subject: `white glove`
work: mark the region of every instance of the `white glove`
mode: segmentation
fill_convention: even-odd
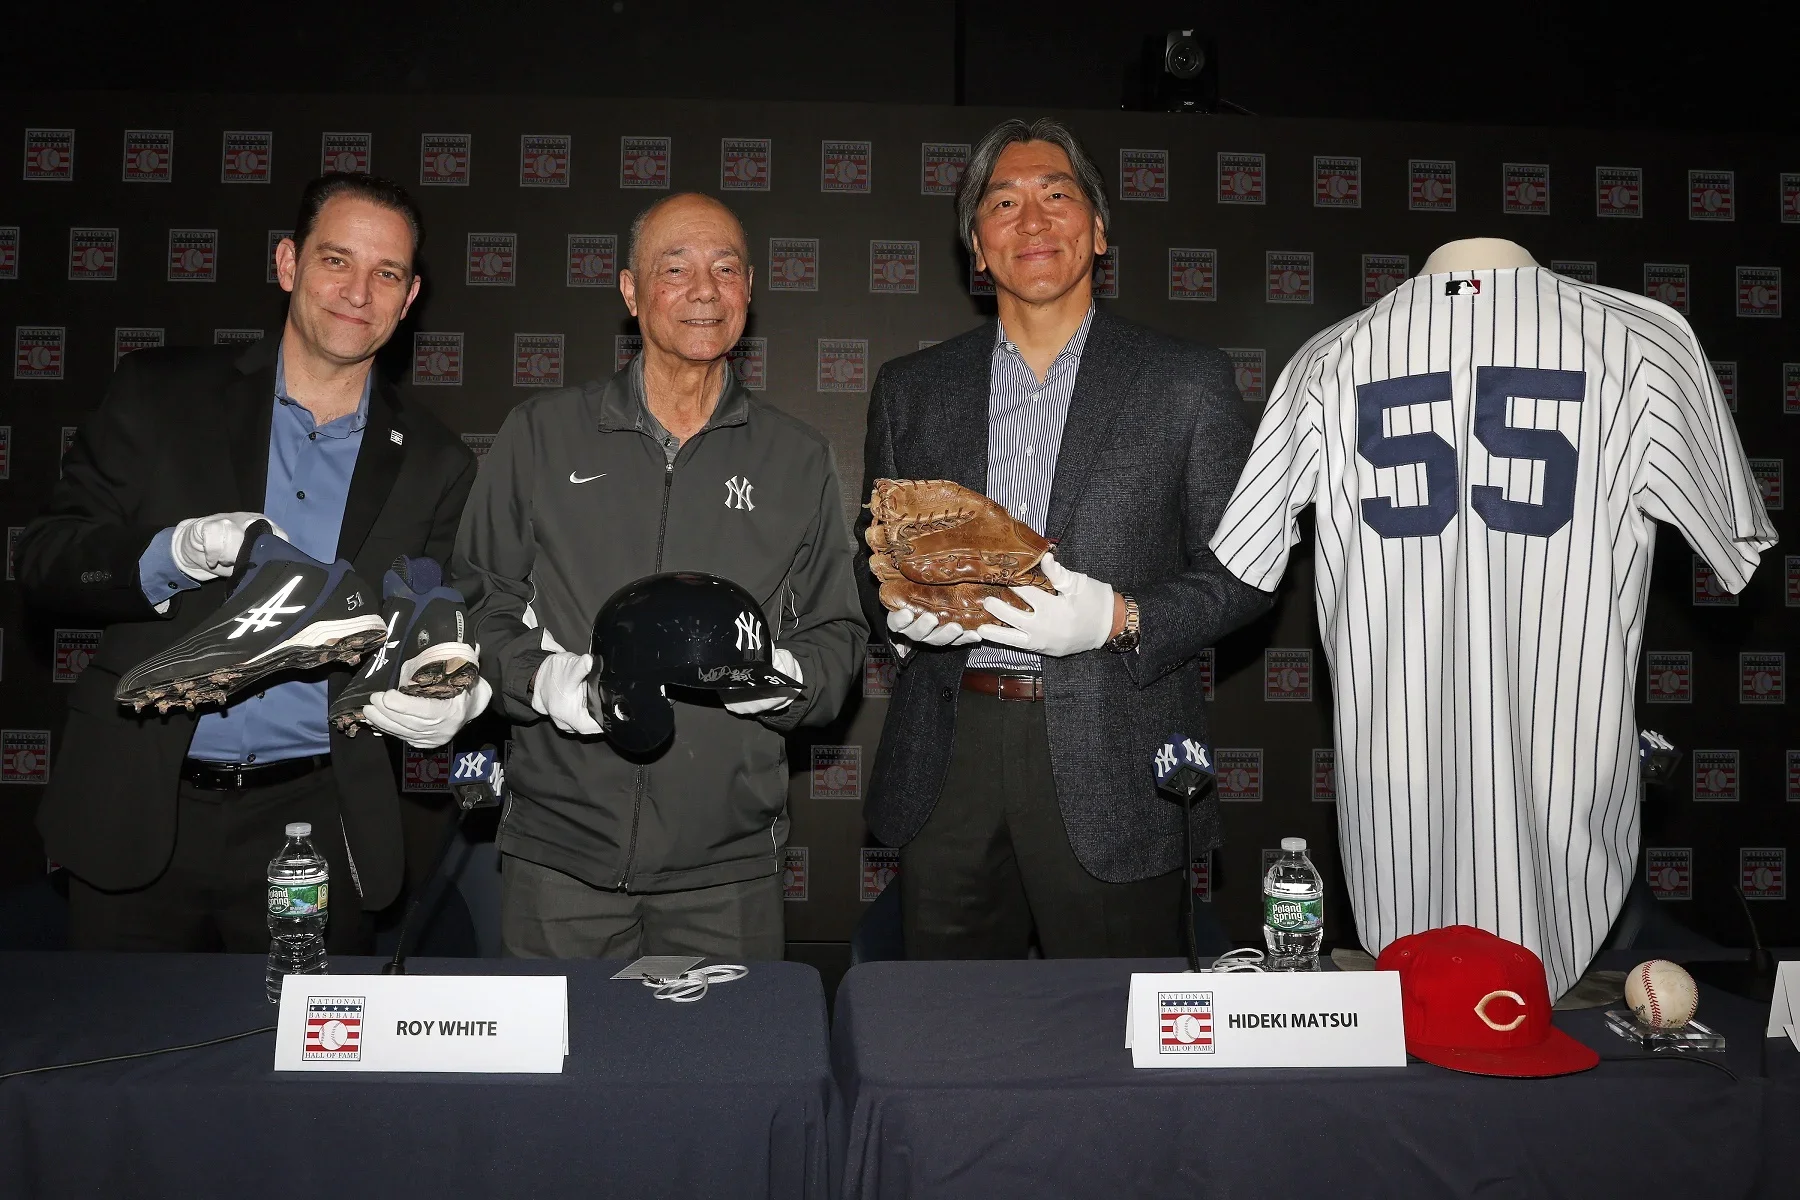
[[[1059,657],[1098,649],[1110,640],[1114,614],[1114,591],[1109,585],[1084,574],[1061,567],[1052,553],[1046,553],[1039,564],[1057,591],[1055,595],[1029,585],[1010,589],[1034,609],[1026,613],[993,596],[983,599],[983,606],[1003,624],[980,626],[980,637],[985,641],[1043,655]]]
[[[253,512],[232,512],[182,520],[175,526],[171,544],[171,554],[176,567],[186,575],[198,581],[230,577],[241,551],[246,529],[256,521],[269,521],[264,514]],[[287,533],[270,521],[271,528],[276,535],[285,539]]]
[[[417,749],[432,749],[445,745],[469,722],[485,710],[491,698],[492,690],[486,679],[478,679],[474,686],[454,697],[439,699],[411,696],[396,690],[385,690],[372,694],[363,711],[364,718],[376,730],[394,737]]]
[[[906,607],[897,610],[889,610],[886,618],[889,631],[898,637],[921,644],[936,647],[958,646],[972,644],[981,640],[980,633],[966,629],[956,622],[940,623],[935,614]],[[897,655],[904,657],[912,648],[901,641],[894,643]]]
[[[600,736],[604,731],[588,708],[586,681],[593,668],[592,654],[578,655],[565,651],[546,627],[542,632],[542,647],[552,652],[541,664],[534,678],[531,703],[534,710],[550,718],[555,727],[564,732],[584,736]]]
[[[726,702],[724,708],[737,715],[748,716],[776,711],[791,705],[793,697],[785,695],[735,702]],[[774,670],[791,678],[800,683],[804,683],[804,677],[796,657],[786,649],[775,648],[772,655],[772,665]]]

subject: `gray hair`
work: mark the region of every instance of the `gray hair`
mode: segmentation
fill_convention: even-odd
[[[1042,141],[1055,145],[1065,152],[1087,201],[1099,217],[1103,233],[1110,230],[1110,211],[1103,179],[1097,167],[1073,133],[1058,120],[1040,118],[1028,123],[1019,119],[1009,119],[992,128],[974,148],[955,197],[959,232],[965,247],[973,251],[973,231],[977,221],[980,205],[991,181],[997,162],[1006,148],[1015,143]]]

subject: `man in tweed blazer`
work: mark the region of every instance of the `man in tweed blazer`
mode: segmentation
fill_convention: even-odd
[[[1172,731],[1208,737],[1198,653],[1269,606],[1271,598],[1227,573],[1206,547],[1246,459],[1253,437],[1225,354],[1131,324],[1092,307],[1093,259],[1105,249],[1108,213],[1101,176],[1073,136],[1056,122],[1004,122],[976,147],[956,202],[964,241],[996,284],[1000,321],[884,365],[873,387],[865,454],[865,478],[950,479],[990,496],[1056,543],[1047,568],[1059,595],[1030,591],[1031,615],[998,606],[1007,623],[965,630],[913,611],[885,612],[864,556],[858,583],[872,629],[891,642],[901,663],[864,811],[874,835],[901,850],[901,911],[909,957],[1025,957],[1034,937],[1047,957],[1177,955],[1185,880],[1180,809],[1154,792],[1152,754]],[[1218,805],[1209,795],[1195,814],[1196,851],[1218,844]]]

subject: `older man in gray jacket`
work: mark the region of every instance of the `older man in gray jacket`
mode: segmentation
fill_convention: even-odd
[[[677,194],[651,207],[635,222],[621,291],[644,336],[643,353],[609,381],[555,391],[520,405],[507,417],[479,475],[458,535],[454,564],[499,710],[518,723],[507,773],[512,796],[501,826],[503,944],[511,955],[560,957],[631,957],[645,953],[779,960],[784,950],[780,855],[787,836],[785,731],[833,719],[861,665],[867,630],[852,583],[853,554],[832,450],[817,431],[749,396],[725,361],[745,326],[752,275],[742,227],[726,207],[705,196]],[[805,685],[800,699],[751,700],[722,707],[679,701],[673,742],[645,756],[611,747],[586,705],[587,648],[595,615],[615,589],[639,577],[665,571],[702,571],[730,578],[760,600],[775,642],[775,666]]]

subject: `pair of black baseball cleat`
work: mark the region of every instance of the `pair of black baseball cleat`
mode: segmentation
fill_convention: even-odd
[[[443,584],[441,567],[432,559],[400,557],[384,577],[380,612],[375,611],[371,590],[344,559],[328,564],[315,560],[272,532],[265,521],[247,529],[227,602],[198,629],[125,675],[114,698],[140,711],[153,704],[158,712],[226,702],[230,696],[272,675],[338,662],[361,665],[330,708],[330,721],[341,732],[354,735],[368,700],[376,692],[395,688],[408,696],[453,697],[473,686],[478,676],[478,652],[466,640],[466,613],[461,595]]]

